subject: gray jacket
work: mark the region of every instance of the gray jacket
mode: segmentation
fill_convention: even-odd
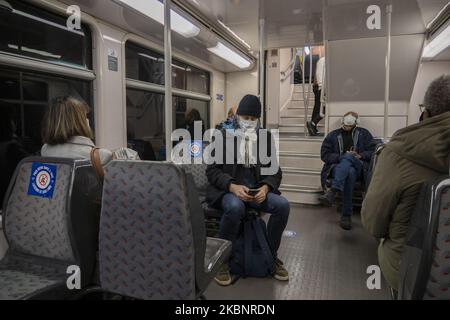
[[[86,137],[80,136],[74,136],[66,144],[50,145],[46,144],[42,147],[41,152],[41,156],[46,157],[56,157],[78,159],[90,159],[90,153],[92,149],[95,145],[92,140]],[[101,162],[104,166],[110,161],[111,161],[113,157],[113,153],[109,150],[105,149],[100,149],[99,151]]]

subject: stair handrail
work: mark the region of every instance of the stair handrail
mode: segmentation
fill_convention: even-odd
[[[308,91],[306,93],[305,86],[305,73],[306,55],[305,48],[307,47],[303,47],[302,52],[302,59],[303,57],[302,66],[303,64],[302,77],[303,96],[304,102],[304,109],[305,114],[304,121],[304,128],[305,138],[308,134],[307,126],[308,118],[308,111],[309,107],[310,97],[312,86],[312,71],[313,67],[312,50],[311,46],[309,46],[310,58],[310,71]]]

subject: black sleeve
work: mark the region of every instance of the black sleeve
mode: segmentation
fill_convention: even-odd
[[[361,152],[362,160],[369,162],[371,161],[373,154],[375,150],[376,146],[374,139],[372,135],[369,131],[367,131],[364,138],[364,148],[362,154]]]
[[[228,191],[229,189],[230,184],[234,182],[234,178],[230,175],[223,172],[223,165],[214,164],[212,165],[208,165],[206,172],[207,177],[210,184],[221,190]]]
[[[327,164],[338,164],[340,159],[340,154],[338,153],[334,153],[333,150],[333,140],[331,134],[329,134],[325,139],[322,144],[321,149],[321,160]]]

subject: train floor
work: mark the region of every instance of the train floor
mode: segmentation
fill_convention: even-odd
[[[262,279],[251,278],[240,279],[228,287],[221,287],[214,282],[210,285],[205,294],[206,298],[212,300],[224,299],[237,300],[269,300],[273,299],[314,300],[381,300],[390,299],[389,289],[382,278],[380,290],[368,290],[367,285],[367,280],[370,276],[367,272],[367,268],[372,265],[377,265],[377,243],[362,227],[359,214],[353,217],[353,231],[343,231],[338,225],[339,215],[335,208],[323,208],[295,206],[291,208],[290,219],[279,252],[279,256],[283,261],[290,274],[290,282],[280,282],[272,278]]]

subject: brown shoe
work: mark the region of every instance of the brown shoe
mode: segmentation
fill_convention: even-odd
[[[228,264],[223,264],[219,270],[217,274],[214,279],[219,285],[224,286],[228,286],[232,284],[232,278],[230,273]]]
[[[284,268],[284,264],[281,260],[277,258],[275,261],[274,271],[273,276],[274,278],[280,281],[287,281],[289,280],[289,276],[288,271]]]

